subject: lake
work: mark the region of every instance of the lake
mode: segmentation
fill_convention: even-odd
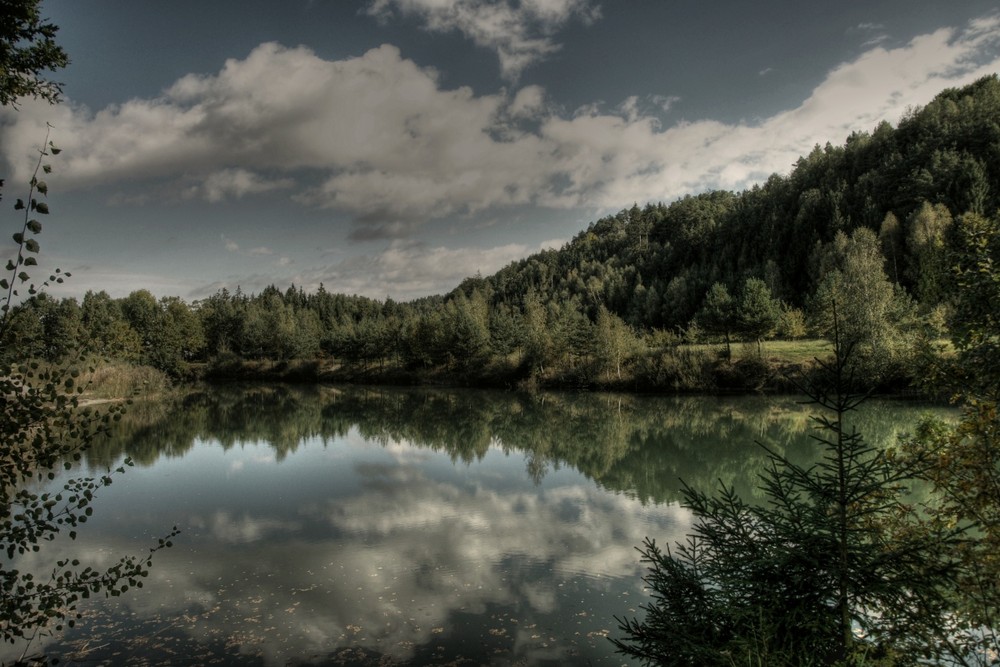
[[[109,565],[116,556],[142,553],[176,524],[182,531],[170,549],[158,553],[145,584],[120,598],[89,600],[75,629],[33,645],[74,664],[367,665],[413,664],[486,665],[628,664],[605,637],[618,634],[615,615],[635,615],[646,597],[637,547],[648,534],[662,544],[684,537],[692,518],[679,504],[681,479],[696,488],[715,489],[721,480],[749,498],[759,497],[754,482],[767,459],[756,440],[802,463],[816,458],[808,409],[791,397],[669,397],[574,393],[517,394],[481,391],[218,385],[166,404],[136,404],[111,438],[98,444],[72,476],[100,473],[129,455],[136,464],[101,493],[76,542],[56,542],[17,566],[45,571],[69,546],[83,563]],[[872,400],[852,420],[871,442],[888,443],[913,428],[923,413],[948,414],[948,410],[915,403]],[[0,660],[16,659],[20,649],[3,647]]]

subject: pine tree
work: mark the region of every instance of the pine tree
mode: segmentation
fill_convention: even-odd
[[[745,664],[790,665],[854,665],[877,658],[889,664],[915,664],[918,656],[937,656],[946,650],[947,636],[943,628],[947,602],[943,593],[952,576],[944,545],[950,537],[915,529],[923,524],[914,510],[905,503],[906,484],[919,470],[921,459],[897,466],[844,422],[865,397],[847,392],[854,383],[848,372],[849,351],[835,335],[835,360],[822,364],[823,376],[806,392],[811,400],[828,413],[814,418],[819,431],[813,438],[824,453],[819,462],[805,469],[766,447],[771,462],[759,483],[767,502],[749,505],[727,486],[714,496],[685,486],[685,504],[696,517],[688,540],[664,551],[648,538],[639,550],[650,569],[644,579],[652,591],[652,601],[643,606],[645,619],[618,619],[623,636],[612,640],[620,652],[660,665],[722,665]]]
[[[740,292],[739,298],[735,305],[736,324],[742,337],[747,340],[753,340],[757,342],[758,356],[761,352],[761,340],[773,334],[781,314],[780,303],[772,297],[771,291],[763,280],[756,278],[748,278],[744,283]]]

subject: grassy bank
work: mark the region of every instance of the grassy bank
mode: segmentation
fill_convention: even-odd
[[[120,361],[96,360],[92,359],[77,365],[81,369],[80,386],[84,387],[83,398],[88,401],[111,400],[118,400],[130,398],[153,398],[170,393],[173,384],[164,373],[151,367],[135,365]]]
[[[833,345],[825,339],[801,339],[799,340],[774,340],[761,342],[761,356],[779,365],[795,365],[812,364],[816,358],[823,359],[833,354]],[[753,343],[736,343],[731,346],[732,361],[751,359],[758,357],[757,345]],[[719,354],[726,346],[717,344],[700,344],[696,345],[682,346],[688,349],[708,351]]]

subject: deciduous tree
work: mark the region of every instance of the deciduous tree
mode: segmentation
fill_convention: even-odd
[[[626,358],[634,352],[640,343],[631,329],[625,322],[601,305],[599,309],[594,334],[595,355],[605,370],[613,369],[618,381],[622,379],[622,365]]]
[[[947,237],[952,226],[952,216],[948,208],[941,204],[932,205],[925,201],[916,211],[907,218],[906,245],[909,263],[908,268],[910,280],[917,298],[922,303],[929,307],[937,304],[944,300],[950,292],[949,286],[951,281],[947,242]]]
[[[832,243],[822,247],[813,260],[820,268],[818,285],[810,299],[810,317],[814,331],[823,336],[832,336],[834,304],[839,317],[839,332],[844,341],[853,348],[852,358],[857,378],[863,382],[876,385],[893,377],[901,372],[915,329],[912,325],[912,308],[904,293],[890,282],[884,271],[885,262],[875,233],[866,228],[858,228],[849,236],[839,232]]]
[[[54,40],[59,27],[42,18],[39,0],[0,0],[0,107],[16,106],[18,99],[26,97],[40,98],[52,102],[58,101],[62,85],[47,78],[47,73],[63,68],[69,63],[68,55]]]
[[[957,525],[969,530],[956,552],[961,564],[956,593],[956,641],[966,649],[973,664],[997,664],[1000,654],[1000,410],[1000,315],[996,305],[1000,302],[1000,221],[968,213],[957,220],[956,248],[953,254],[954,279],[959,288],[954,298],[955,308],[951,328],[955,353],[930,380],[932,389],[949,388],[962,403],[962,415],[958,425],[927,421],[903,450],[911,456],[933,455],[926,476],[933,484],[938,502],[932,515],[943,525]]]

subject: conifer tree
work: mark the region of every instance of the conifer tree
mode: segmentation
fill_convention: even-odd
[[[736,324],[743,339],[757,341],[758,356],[761,352],[761,340],[773,334],[781,314],[780,303],[772,297],[771,291],[763,280],[756,278],[748,278],[743,284],[735,309]]]
[[[686,541],[664,551],[649,537],[639,550],[650,569],[644,579],[652,592],[652,601],[644,605],[645,619],[618,619],[623,636],[612,640],[620,652],[660,665],[722,665],[745,664],[790,665],[858,665],[876,658],[891,664],[916,664],[919,657],[936,657],[950,650],[944,624],[951,571],[944,546],[950,537],[915,529],[922,525],[915,511],[905,503],[906,483],[920,471],[921,459],[898,466],[846,424],[847,417],[865,397],[849,393],[849,351],[835,334],[835,360],[822,364],[823,375],[807,392],[810,399],[827,413],[814,417],[819,433],[813,437],[824,454],[812,467],[801,467],[763,445],[771,461],[759,483],[767,502],[750,505],[725,485],[716,496],[685,486],[685,504],[695,515],[691,534]]]
[[[723,335],[726,343],[726,358],[731,357],[731,348],[730,337],[736,326],[736,306],[732,297],[724,284],[718,282],[713,284],[706,294],[704,302],[696,317],[697,324],[709,333],[715,335]]]

